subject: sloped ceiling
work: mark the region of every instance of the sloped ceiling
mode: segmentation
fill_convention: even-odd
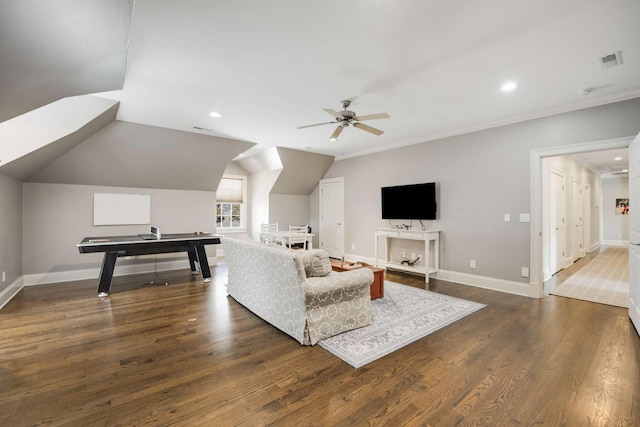
[[[278,177],[271,191],[272,194],[310,195],[323,177],[334,161],[334,157],[332,156],[290,149],[282,147],[276,147],[283,166],[283,170]]]
[[[252,147],[253,143],[215,137],[119,121],[114,121],[65,154],[52,162],[31,177],[28,182],[37,182],[145,188],[153,188],[185,190],[216,191],[218,184],[228,162],[240,153]]]
[[[124,81],[127,47],[134,0],[1,0],[0,8],[0,122],[7,120],[65,97],[121,89]]]
[[[13,177],[21,181],[25,180],[37,171],[80,143],[115,119],[118,107],[118,102],[88,95],[65,98],[6,121],[0,124],[0,173]]]

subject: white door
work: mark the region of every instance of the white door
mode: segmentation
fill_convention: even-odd
[[[574,178],[572,181],[572,203],[571,208],[572,216],[572,220],[571,224],[572,228],[572,233],[571,237],[572,241],[572,260],[575,261],[584,256],[583,249],[583,202],[582,183],[578,180]]]
[[[549,266],[550,274],[553,275],[565,266],[565,229],[565,208],[566,204],[565,191],[565,177],[560,172],[554,171],[550,171],[550,249],[549,258],[550,262]]]
[[[330,257],[341,259],[344,255],[344,178],[334,178],[320,181],[320,199],[319,204],[320,210],[319,229],[319,247],[325,249]]]
[[[640,209],[637,208],[640,206],[640,133],[632,142],[629,147],[629,196],[630,200],[629,221],[629,239],[630,243],[629,260],[629,315],[635,327],[637,332],[640,332]]]

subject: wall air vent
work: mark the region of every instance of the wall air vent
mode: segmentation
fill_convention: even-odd
[[[622,58],[622,51],[617,51],[619,52],[612,53],[599,58],[600,63],[603,69],[605,69],[620,65],[623,63]]]

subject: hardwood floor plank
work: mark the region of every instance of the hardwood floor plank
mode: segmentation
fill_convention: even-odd
[[[113,292],[106,300],[95,297],[95,280],[24,288],[0,313],[0,425],[164,426],[175,425],[263,426],[298,425],[312,426],[379,425],[638,425],[640,390],[640,342],[622,309],[558,297],[537,300],[432,279],[429,290],[488,304],[483,309],[357,370],[318,346],[305,347],[257,317],[225,294],[226,266],[222,263],[212,268],[213,282],[204,285],[186,270],[163,273],[170,286],[144,286],[157,277],[152,274],[117,277]],[[423,289],[425,283],[421,277],[387,272],[387,279]]]

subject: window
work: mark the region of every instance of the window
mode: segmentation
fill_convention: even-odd
[[[216,227],[218,231],[233,230],[239,231],[245,229],[245,210],[244,201],[246,198],[246,177],[242,176],[238,176],[224,175],[216,192]]]

